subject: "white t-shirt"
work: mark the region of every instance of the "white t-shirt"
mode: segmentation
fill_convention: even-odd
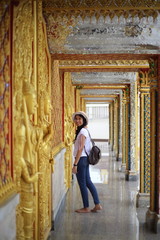
[[[89,154],[90,152],[92,143],[91,142],[88,131],[86,130],[88,129],[82,128],[79,133],[74,144],[74,149],[73,156],[76,157],[80,144],[80,136],[83,135],[86,137],[85,144],[85,149],[84,151],[84,148],[83,149],[81,156],[81,157],[83,156],[87,156],[87,155],[86,153],[87,152]],[[85,151],[85,150],[87,150],[86,151],[85,153]]]

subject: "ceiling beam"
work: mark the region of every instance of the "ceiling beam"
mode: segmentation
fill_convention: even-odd
[[[77,86],[77,90],[78,88],[79,90],[78,86],[83,87],[79,89],[110,89],[110,90],[113,89],[124,89],[130,86],[128,85],[130,84],[123,84],[125,85],[119,84],[101,84],[97,85],[89,84],[72,84],[73,86]]]
[[[149,60],[151,58],[157,58],[157,55],[155,54],[61,54],[53,53],[55,54],[51,54],[53,60]]]
[[[140,70],[137,68],[72,68],[68,69],[61,69],[59,70],[63,73],[64,72],[137,72]]]
[[[98,95],[95,94],[94,96],[93,94],[91,95],[83,94],[79,96],[82,98],[116,98],[120,95],[118,94],[112,94]]]

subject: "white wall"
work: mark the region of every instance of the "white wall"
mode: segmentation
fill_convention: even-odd
[[[97,119],[89,120],[88,128],[90,132],[92,138],[99,139],[109,139],[109,120],[108,118],[106,119]]]
[[[66,193],[66,187],[64,182],[65,176],[65,166],[64,162],[65,160],[64,156],[66,149],[64,149],[58,153],[54,158],[55,162],[54,167],[54,172],[52,175],[52,214],[53,212],[52,219],[54,220],[56,216],[62,201]]]
[[[0,207],[0,240],[16,240],[16,208],[19,203],[19,196],[20,195],[16,194],[6,203]]]

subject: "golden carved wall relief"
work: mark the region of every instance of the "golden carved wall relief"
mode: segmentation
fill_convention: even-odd
[[[16,168],[15,170],[17,187],[20,194],[20,202],[17,208],[17,220],[16,224],[17,230],[17,239],[33,239],[36,234],[36,214],[37,184],[38,178],[37,167],[37,147],[38,139],[36,123],[37,95],[35,86],[36,84],[33,69],[33,65],[34,53],[33,49],[34,43],[34,10],[32,0],[18,2],[20,4],[14,6],[13,36],[13,148],[14,150],[13,155]]]
[[[74,138],[74,134],[75,130],[74,125],[72,118],[72,114],[74,113],[74,87],[72,86],[71,77],[71,73],[64,73],[64,141],[66,149],[65,156],[65,183],[67,188],[71,187],[70,186],[72,174],[71,172],[72,166],[72,147]]]
[[[55,147],[60,144],[62,143],[63,139],[63,134],[62,136],[63,131],[62,126],[62,116],[63,112],[62,107],[63,96],[62,91],[62,78],[60,77],[59,70],[59,62],[57,61],[52,61],[52,77],[51,75],[52,80],[52,84],[51,88],[53,89],[51,90],[52,96],[52,105],[53,109],[52,114],[52,120],[54,124],[54,130],[53,128],[54,134],[54,138],[53,147]]]
[[[13,39],[13,67],[14,71],[13,78],[13,119],[14,159],[16,168],[15,170],[17,187],[20,194],[20,202],[17,208],[17,239],[46,239],[51,227],[51,167],[50,160],[52,159],[51,152],[51,143],[53,136],[53,125],[51,122],[51,81],[50,77],[51,63],[50,56],[48,50],[46,38],[45,26],[42,15],[42,6],[40,1],[25,0],[14,6]]]
[[[1,51],[0,58],[0,203],[3,203],[9,196],[15,192],[15,186],[13,180],[13,159],[11,151],[12,151],[11,143],[12,133],[12,121],[11,117],[12,113],[12,88],[11,90],[12,84],[12,69],[11,67],[12,51],[10,43],[12,38],[11,33],[11,23],[12,19],[10,14],[11,8],[9,1],[2,1],[0,5],[0,53]]]

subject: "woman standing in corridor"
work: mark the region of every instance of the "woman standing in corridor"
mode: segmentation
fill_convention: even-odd
[[[77,179],[80,189],[84,207],[80,209],[76,210],[76,212],[81,213],[86,213],[91,212],[89,211],[95,212],[102,209],[99,199],[97,191],[95,187],[90,178],[89,168],[89,164],[87,158],[87,154],[89,155],[91,148],[91,142],[87,128],[88,121],[88,117],[87,116],[84,112],[80,111],[81,112],[75,112],[72,116],[72,118],[75,123],[77,127],[75,139],[74,149],[74,153],[73,154],[75,159],[72,171],[76,175]],[[89,189],[92,195],[94,202],[95,206],[91,211],[89,208],[88,192],[87,188]]]

